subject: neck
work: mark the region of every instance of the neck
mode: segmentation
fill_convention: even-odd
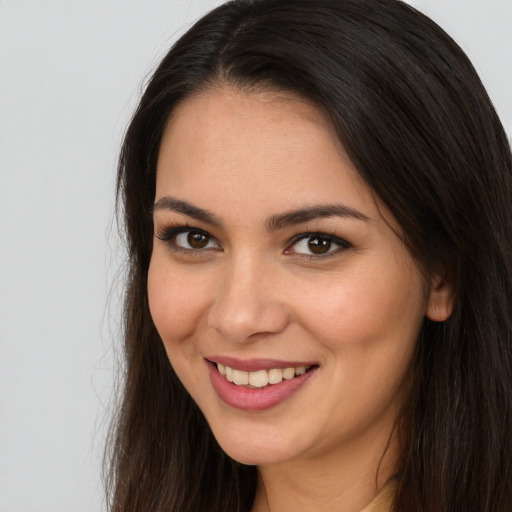
[[[281,463],[258,468],[258,485],[252,512],[289,512],[299,510],[315,510],[315,512],[361,512],[373,499],[384,485],[397,471],[398,448],[395,436],[391,438],[378,434],[361,440],[356,445],[352,444],[349,448],[339,447],[315,456],[307,456]]]

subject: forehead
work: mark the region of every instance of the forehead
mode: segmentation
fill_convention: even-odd
[[[225,157],[235,157],[243,153],[244,157],[250,155],[259,162],[265,159],[268,166],[273,158],[285,154],[289,158],[299,154],[320,141],[340,158],[345,156],[332,125],[322,110],[290,93],[280,93],[271,91],[249,92],[225,87],[208,89],[181,102],[173,112],[168,122],[162,139],[161,152],[165,151],[167,145],[171,145],[172,150],[201,149],[201,155],[215,156],[215,160]]]
[[[172,129],[172,126],[178,122],[182,123],[184,117],[197,128],[197,122],[202,121],[200,126],[206,129],[211,128],[210,121],[215,127],[215,120],[219,117],[229,116],[231,120],[238,119],[243,126],[262,118],[275,124],[287,124],[291,119],[285,119],[284,116],[295,117],[295,124],[315,124],[322,129],[329,129],[331,135],[337,142],[337,137],[326,113],[311,102],[293,92],[262,87],[258,88],[240,88],[227,85],[219,85],[203,89],[177,104],[168,120],[167,129]]]
[[[286,198],[300,204],[321,201],[336,202],[343,198],[349,200],[355,196],[372,197],[369,187],[362,181],[339,141],[334,128],[324,112],[310,103],[290,94],[269,91],[259,92],[247,92],[225,88],[214,88],[197,94],[179,104],[168,121],[161,143],[157,171],[157,195],[167,193],[212,197],[213,192],[224,193],[224,200],[234,199],[251,191],[248,200],[252,201],[271,192],[280,191],[282,201]]]

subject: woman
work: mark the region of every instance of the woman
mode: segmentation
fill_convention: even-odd
[[[112,445],[109,487],[112,511],[266,511],[280,510],[506,512],[511,501],[511,248],[512,221],[510,209],[512,160],[506,135],[471,64],[455,43],[434,22],[396,0],[240,0],[229,2],[209,13],[175,44],[151,78],[127,132],[121,154],[118,189],[125,216],[130,265],[125,314],[126,364],[125,388]]]

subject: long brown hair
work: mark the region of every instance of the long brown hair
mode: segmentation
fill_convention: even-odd
[[[268,87],[292,91],[328,112],[340,140],[364,180],[384,202],[402,227],[405,243],[426,275],[440,271],[452,281],[456,294],[453,314],[445,323],[423,322],[413,366],[413,385],[399,425],[402,447],[400,483],[394,509],[399,512],[509,512],[512,501],[512,338],[512,223],[511,190],[512,159],[508,139],[477,75],[463,51],[435,23],[398,0],[237,0],[222,5],[197,22],[171,49],[150,80],[127,131],[121,153],[118,178],[118,200],[124,216],[129,259],[124,316],[125,363],[123,396],[115,418],[108,453],[107,487],[111,512],[172,511],[245,512],[251,508],[256,482],[256,469],[233,461],[220,450],[203,417],[173,372],[149,313],[145,280],[151,256],[153,231],[151,212],[154,199],[156,163],[162,132],[171,111],[186,97],[213,84],[224,83],[243,88]]]

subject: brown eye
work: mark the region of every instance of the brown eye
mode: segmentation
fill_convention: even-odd
[[[308,247],[311,253],[319,255],[324,254],[329,252],[331,248],[331,240],[325,238],[317,237],[313,237],[308,240]]]
[[[186,230],[181,227],[173,228],[163,236],[158,237],[162,240],[166,241],[173,247],[180,249],[191,251],[198,251],[214,249],[219,250],[221,248],[218,242],[206,232],[199,230]]]
[[[207,246],[209,241],[209,237],[201,233],[192,231],[187,234],[187,241],[189,246],[194,249],[202,249]]]
[[[319,233],[305,233],[298,236],[288,249],[286,249],[285,254],[295,254],[313,257],[324,257],[333,256],[351,247],[350,243],[334,235]]]

